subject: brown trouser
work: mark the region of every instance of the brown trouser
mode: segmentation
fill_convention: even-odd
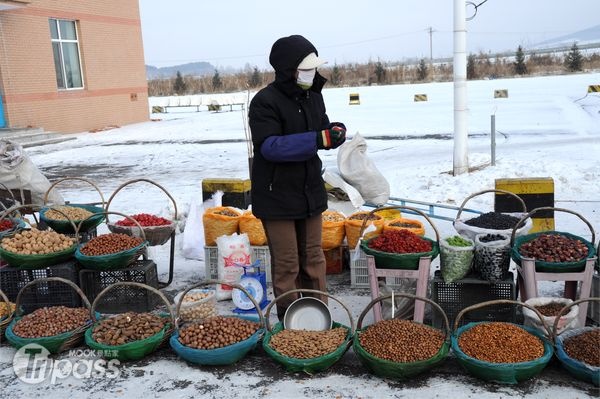
[[[307,219],[295,220],[262,220],[268,241],[271,259],[271,269],[274,294],[276,298],[288,291],[302,288],[326,291],[326,262],[321,245],[322,225],[322,219],[321,214]],[[291,294],[277,302],[277,314],[281,321],[287,308],[299,295]],[[326,301],[326,297],[321,299]]]

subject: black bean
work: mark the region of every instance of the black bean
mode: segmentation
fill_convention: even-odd
[[[516,217],[497,212],[488,212],[477,217],[466,220],[465,224],[476,227],[498,230],[504,230],[513,228],[516,226],[520,219]]]

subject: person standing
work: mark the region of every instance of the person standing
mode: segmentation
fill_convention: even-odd
[[[249,123],[254,151],[251,174],[251,196],[253,213],[263,223],[271,256],[271,271],[275,298],[292,289],[300,288],[326,291],[326,262],[321,246],[322,222],[322,212],[327,209],[327,195],[321,174],[322,162],[318,155],[320,149],[330,150],[338,147],[345,142],[346,128],[342,122],[329,122],[321,91],[327,80],[317,72],[317,68],[325,63],[319,56],[316,47],[302,35],[292,35],[275,40],[268,59],[275,71],[275,79],[253,97],[249,107]],[[296,299],[298,295],[290,295],[277,302],[277,316],[282,320],[288,306]]]

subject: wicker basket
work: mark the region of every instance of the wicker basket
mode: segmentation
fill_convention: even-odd
[[[142,228],[149,246],[157,246],[165,244],[169,239],[173,239],[177,224],[178,215],[176,202],[170,193],[161,185],[149,179],[139,178],[124,183],[115,190],[107,202],[106,210],[108,211],[111,204],[114,198],[118,192],[127,186],[137,182],[147,182],[157,187],[164,192],[174,205],[174,219],[169,225],[157,226],[143,226]],[[107,226],[112,233],[119,233],[134,236],[138,236],[138,227],[132,226],[121,226],[110,222],[107,215]]]
[[[515,384],[532,378],[541,372],[546,366],[553,356],[553,346],[544,336],[540,331],[532,327],[518,326],[537,337],[543,342],[544,348],[544,353],[540,358],[530,361],[515,363],[493,363],[476,359],[465,354],[461,349],[458,343],[461,334],[478,324],[487,323],[489,322],[473,322],[458,328],[461,319],[467,312],[492,305],[501,304],[509,304],[526,307],[534,312],[541,321],[541,324],[545,326],[549,336],[552,337],[552,332],[544,325],[543,317],[539,311],[533,307],[521,302],[512,300],[493,300],[473,305],[463,309],[456,317],[454,325],[454,333],[452,337],[452,348],[460,365],[469,373],[483,380],[507,384]]]
[[[582,327],[572,330],[564,330],[558,333],[558,327],[561,316],[568,313],[570,308],[584,302],[600,302],[600,298],[585,298],[573,302],[565,306],[556,317],[552,330],[555,344],[556,355],[563,366],[572,375],[578,379],[594,384],[596,386],[600,386],[600,367],[596,366],[592,366],[579,360],[570,357],[564,348],[564,341],[569,338],[574,337],[583,333],[599,329],[600,327]]]
[[[115,253],[105,255],[89,256],[82,253],[81,250],[87,243],[79,246],[75,252],[75,257],[86,269],[101,270],[112,270],[124,268],[130,265],[142,255],[144,256],[147,243],[144,231],[136,220],[124,214],[117,212],[105,211],[104,214],[114,214],[122,216],[131,220],[137,225],[137,230],[141,231],[142,243],[135,247]]]
[[[0,231],[0,240],[5,237],[9,237],[17,233],[26,228],[26,224],[24,220],[19,218],[13,217],[5,217],[12,212],[9,208],[8,213],[4,212],[0,216],[0,221],[7,219],[11,221],[14,226],[9,229]]]
[[[16,349],[28,344],[37,344],[43,346],[51,353],[59,353],[77,346],[82,342],[85,331],[89,328],[91,321],[80,327],[74,330],[54,336],[37,338],[22,338],[15,335],[12,329],[16,323],[22,317],[20,307],[21,298],[24,291],[30,287],[39,283],[52,281],[66,284],[76,291],[81,298],[86,307],[91,311],[91,304],[83,292],[71,281],[58,277],[48,277],[34,280],[25,285],[19,292],[16,299],[15,304],[16,309],[14,318],[6,330],[6,338]]]
[[[83,233],[87,232],[93,229],[103,222],[104,216],[100,214],[105,210],[104,207],[105,202],[103,194],[95,183],[85,178],[79,177],[66,177],[55,182],[49,187],[44,196],[43,201],[44,206],[39,212],[41,221],[45,222],[49,227],[58,232],[64,234],[73,234],[77,231]],[[71,221],[67,216],[67,220],[48,219],[45,214],[48,209],[48,197],[50,193],[56,186],[65,181],[70,181],[73,180],[82,181],[92,186],[99,194],[101,201],[101,206],[99,207],[92,204],[67,204],[66,206],[81,208],[87,210],[96,215],[96,216],[87,218],[83,224],[81,220],[75,220]],[[79,226],[77,230],[74,225]]]
[[[454,227],[459,234],[472,240],[474,240],[477,234],[489,233],[510,234],[512,229],[504,229],[500,230],[483,228],[474,226],[467,224],[465,219],[460,219],[460,216],[467,202],[471,199],[482,194],[494,192],[509,195],[515,198],[521,205],[523,209],[523,213],[505,213],[508,215],[520,218],[527,213],[526,204],[520,197],[513,193],[505,190],[495,189],[490,189],[478,192],[471,195],[466,198],[461,205],[453,224]],[[533,222],[531,218],[523,218],[516,226],[521,226],[516,231],[517,236],[527,234],[533,225]]]
[[[439,231],[428,216],[419,209],[401,205],[395,206],[383,207],[372,210],[371,213],[379,212],[383,210],[396,209],[403,209],[418,214],[426,219],[431,226],[435,233],[436,237],[435,241],[426,237],[421,238],[431,242],[432,246],[432,251],[421,253],[406,253],[404,254],[384,252],[369,248],[368,244],[375,237],[363,239],[360,244],[361,248],[366,254],[371,255],[375,258],[376,267],[386,269],[403,269],[414,270],[418,269],[420,257],[431,257],[432,260],[439,255]],[[364,220],[360,232],[360,236],[362,236],[366,225]]]
[[[175,318],[175,330],[170,339],[170,344],[175,353],[183,359],[191,363],[202,365],[227,365],[232,364],[242,359],[249,352],[254,349],[264,333],[265,320],[260,307],[253,297],[245,288],[238,284],[229,283],[219,280],[210,280],[193,285],[185,290],[181,296],[179,301],[176,305]],[[179,316],[182,303],[187,293],[193,289],[216,284],[225,284],[242,291],[252,302],[258,315],[261,327],[252,335],[245,340],[234,344],[219,348],[207,350],[191,348],[184,345],[179,341]],[[237,316],[230,316],[247,319],[249,317]]]
[[[340,300],[329,294],[318,290],[304,289],[297,289],[288,291],[271,301],[265,310],[266,330],[265,336],[262,343],[263,348],[268,355],[273,359],[284,366],[287,371],[296,372],[304,372],[311,375],[317,372],[325,370],[337,362],[344,355],[351,345],[354,332],[354,322],[350,310]],[[333,328],[345,328],[347,331],[346,337],[342,344],[334,351],[319,357],[308,359],[301,359],[289,357],[278,352],[269,345],[272,337],[284,329],[283,324],[279,321],[272,330],[269,321],[269,316],[272,308],[281,298],[298,293],[306,293],[326,296],[338,302],[344,309],[347,313],[350,323],[350,327],[344,325],[333,321]]]
[[[9,314],[0,319],[0,343],[3,342],[4,338],[5,331],[7,327],[11,322],[15,313],[15,309],[13,309],[14,303],[10,302],[8,298],[2,290],[0,290],[0,297],[7,307]]]
[[[76,251],[79,238],[77,235],[76,242],[70,248],[60,251],[47,254],[33,254],[27,255],[10,252],[1,247],[0,248],[0,257],[7,262],[10,266],[25,269],[36,269],[43,268],[61,263],[71,258]],[[3,214],[3,216],[8,214],[7,212],[13,213],[21,209],[30,209],[34,211],[39,210],[41,207],[31,204],[15,206]],[[65,215],[72,228],[76,229],[75,224]],[[58,209],[57,212],[62,213]]]
[[[424,372],[442,363],[446,358],[449,352],[450,344],[450,328],[448,319],[442,308],[434,302],[426,298],[406,293],[398,293],[398,294],[382,296],[371,301],[363,311],[358,320],[357,329],[353,341],[353,350],[363,365],[370,372],[381,377],[403,380]],[[406,298],[423,301],[431,304],[434,309],[442,315],[444,321],[445,331],[445,338],[443,343],[438,352],[432,357],[428,359],[419,361],[402,363],[379,358],[373,355],[364,349],[360,342],[360,335],[367,330],[362,328],[362,323],[364,318],[375,304],[387,300],[394,302],[394,295]]]
[[[107,287],[98,294],[92,304],[91,313],[93,324],[85,333],[85,342],[91,348],[101,353],[105,359],[117,359],[121,361],[139,360],[163,346],[168,342],[174,329],[175,321],[175,316],[173,311],[173,307],[164,294],[158,290],[148,285],[135,282],[117,282]],[[95,310],[98,304],[105,295],[115,287],[137,287],[141,289],[145,289],[157,295],[166,306],[167,314],[163,313],[159,315],[162,317],[168,317],[170,321],[161,331],[154,335],[145,339],[114,346],[99,343],[94,340],[93,335],[93,331],[100,321]],[[123,303],[123,310],[127,308],[127,303]]]

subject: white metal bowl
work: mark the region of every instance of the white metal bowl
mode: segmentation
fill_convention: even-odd
[[[284,316],[283,325],[285,329],[304,330],[320,331],[332,329],[332,316],[327,304],[316,298],[307,296],[299,298],[292,303],[287,309]]]

